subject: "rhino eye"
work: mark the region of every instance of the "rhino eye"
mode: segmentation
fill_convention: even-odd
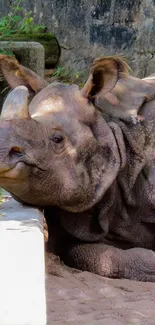
[[[56,143],[60,143],[64,140],[62,136],[61,135],[57,135],[58,136],[54,136],[52,139],[53,142]]]

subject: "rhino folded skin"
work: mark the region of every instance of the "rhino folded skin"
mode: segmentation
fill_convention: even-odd
[[[96,273],[105,276],[155,282],[155,220],[154,216],[155,204],[155,75],[141,80],[130,75],[128,66],[123,58],[119,56],[99,58],[93,63],[88,80],[81,91],[77,85],[68,86],[58,82],[49,85],[32,71],[20,65],[16,59],[0,54],[0,69],[1,77],[5,79],[13,90],[9,93],[3,105],[0,123],[0,186],[7,190],[18,200],[26,204],[36,206],[44,210],[48,228],[48,250],[57,255],[69,266]]]

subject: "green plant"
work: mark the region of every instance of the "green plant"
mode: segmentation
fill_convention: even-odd
[[[64,69],[64,67],[61,67],[59,65],[53,75],[55,77],[61,77],[62,75],[62,73]]]
[[[74,71],[67,69],[68,68],[58,66],[56,70],[52,75],[52,77],[54,77],[58,79],[58,81],[64,82],[66,84],[78,84],[81,89],[84,85],[84,76],[83,72],[79,71]]]
[[[13,51],[9,50],[4,50],[0,49],[0,54],[4,54],[10,56],[14,56],[14,55]]]
[[[23,0],[14,0],[16,1],[11,1],[9,13],[5,16],[3,16],[0,20],[0,37],[1,39],[8,36],[17,35],[21,34],[24,35],[30,34],[43,33],[45,30],[46,26],[35,24],[34,20],[32,16],[32,12],[27,12],[22,6]]]

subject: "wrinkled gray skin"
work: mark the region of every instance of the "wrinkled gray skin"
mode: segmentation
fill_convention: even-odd
[[[14,90],[8,96],[4,104],[0,124],[0,185],[11,193],[17,199],[28,204],[44,208],[49,232],[48,248],[62,258],[64,262],[70,266],[89,271],[111,278],[123,278],[155,282],[155,167],[154,163],[155,155],[155,81],[154,76],[144,80],[140,80],[127,75],[126,67],[124,61],[116,57],[95,61],[89,78],[82,91],[75,85],[68,86],[57,83],[48,85],[30,71],[20,66],[16,60],[0,55],[1,73]],[[135,124],[131,122],[133,117],[142,116],[144,121]],[[28,91],[25,85],[29,89],[32,99],[28,107]],[[108,107],[110,115],[106,112]]]

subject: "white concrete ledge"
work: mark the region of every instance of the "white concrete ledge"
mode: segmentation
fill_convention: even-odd
[[[43,224],[42,215],[38,209],[23,206],[8,195],[5,202],[0,206],[0,325],[46,325],[46,312],[45,289],[45,275],[44,252],[44,247]]]

